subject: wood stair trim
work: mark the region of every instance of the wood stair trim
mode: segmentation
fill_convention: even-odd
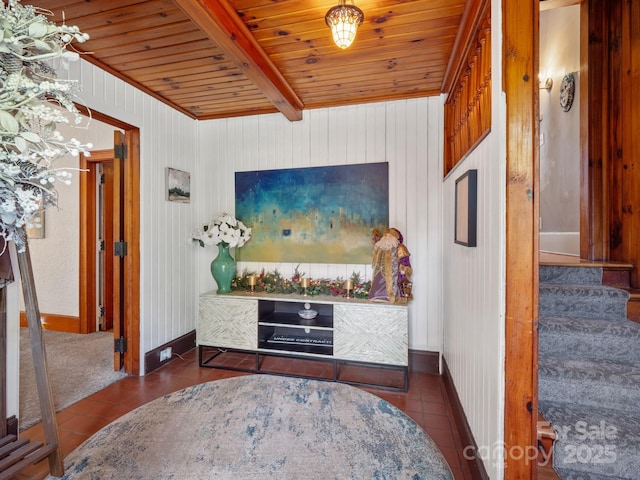
[[[539,252],[539,265],[544,266],[584,267],[602,267],[603,269],[614,270],[632,270],[634,266],[632,263],[615,261],[593,261],[583,259],[577,256],[569,255],[556,254],[545,252]]]
[[[14,434],[1,438],[0,441],[3,445],[0,455],[0,480],[6,480],[10,479],[27,467],[36,463],[48,457],[59,448],[57,445],[48,445],[41,442],[30,442],[29,439],[18,439]]]
[[[550,266],[573,267],[585,268],[594,267],[599,267],[604,269],[602,270],[621,271],[629,271],[633,269],[633,264],[622,262],[598,261],[587,261],[583,260],[579,262],[547,261],[539,260],[539,266]]]
[[[556,440],[556,433],[548,421],[544,418],[540,412],[538,412],[537,429],[538,439],[547,439]]]
[[[538,452],[538,479],[553,480],[559,480],[559,477],[553,468],[553,444],[556,438],[556,433],[547,420],[538,412],[537,426]]]

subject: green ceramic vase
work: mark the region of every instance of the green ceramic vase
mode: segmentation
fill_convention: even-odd
[[[219,250],[217,257],[211,262],[211,273],[218,286],[217,293],[229,293],[231,290],[231,284],[236,272],[236,262],[229,252],[229,245],[226,243],[221,243],[217,245]]]

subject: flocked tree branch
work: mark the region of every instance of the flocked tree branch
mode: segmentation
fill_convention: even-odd
[[[66,48],[74,41],[83,42],[89,38],[75,26],[57,25],[47,18],[51,12],[27,5],[23,6],[18,0],[9,0],[0,4],[0,235],[7,240],[13,240],[20,251],[24,249],[26,240],[19,233],[25,226],[38,224],[38,209],[57,205],[56,181],[70,184],[71,172],[53,167],[53,161],[69,154],[76,156],[81,152],[89,155],[90,144],[84,144],[73,138],[67,141],[56,129],[58,123],[69,123],[68,113],[74,118],[76,126],[83,120],[74,103],[79,88],[76,82],[58,80],[55,71],[48,62],[58,57],[64,62],[76,60],[80,55]]]

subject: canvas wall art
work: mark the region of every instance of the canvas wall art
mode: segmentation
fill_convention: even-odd
[[[244,247],[236,252],[238,261],[305,263],[333,263],[366,264],[371,262],[373,246],[370,235],[374,228],[383,229],[389,226],[389,200],[388,163],[379,163],[242,172],[237,172],[235,176],[236,216],[252,228],[252,238]]]
[[[165,175],[166,191],[166,200],[175,202],[186,203],[190,203],[190,174],[186,172],[169,167],[166,167]]]

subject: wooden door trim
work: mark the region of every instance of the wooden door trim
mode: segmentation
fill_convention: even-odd
[[[125,285],[124,280],[126,269],[124,258],[115,254],[115,242],[121,242],[126,241],[124,234],[124,216],[125,206],[124,195],[125,191],[124,182],[125,175],[124,170],[126,155],[124,151],[124,140],[126,135],[122,131],[116,130],[113,137],[114,151],[114,162],[112,176],[112,209],[113,213],[111,225],[114,244],[107,246],[108,258],[104,260],[112,264],[112,277],[113,335],[115,341],[126,340],[123,344],[128,347],[125,326],[126,315],[124,308]],[[120,349],[114,349],[113,355],[114,369],[119,370],[123,367],[124,355]],[[115,154],[115,149],[120,149],[121,153]]]
[[[608,228],[609,220],[608,174],[609,170],[607,150],[608,146],[609,114],[611,106],[611,100],[608,95],[610,88],[608,75],[609,69],[608,26],[609,10],[607,0],[585,0],[580,7],[580,140],[581,145],[580,214],[580,257],[589,260],[610,260]]]
[[[126,130],[127,148],[128,154],[124,169],[125,176],[124,217],[125,240],[127,244],[127,255],[125,259],[125,269],[127,273],[125,280],[125,336],[128,346],[124,356],[125,372],[132,374],[139,374],[140,369],[140,264],[140,137],[138,129]]]
[[[503,73],[502,84],[506,99],[506,191],[505,374],[504,439],[505,444],[504,479],[537,479],[537,460],[511,454],[514,447],[537,450],[536,424],[537,420],[537,354],[538,278],[539,158],[539,98],[538,76],[539,64],[539,2],[535,0],[502,0],[503,51],[502,56]]]
[[[96,111],[90,111],[82,105],[75,105],[82,113],[126,132],[129,139],[129,161],[125,169],[125,228],[127,232],[128,252],[125,262],[125,267],[128,272],[128,279],[125,285],[125,332],[128,348],[124,355],[124,372],[130,375],[139,375],[140,371],[140,252],[139,244],[140,228],[140,131],[137,127]]]
[[[79,191],[80,198],[79,205],[79,318],[80,333],[91,333],[96,331],[97,302],[95,297],[97,268],[95,255],[97,250],[97,244],[95,235],[96,229],[96,223],[95,212],[97,207],[96,203],[97,187],[97,178],[94,164],[113,160],[113,149],[91,151],[91,156],[80,155],[79,166],[80,172]]]

